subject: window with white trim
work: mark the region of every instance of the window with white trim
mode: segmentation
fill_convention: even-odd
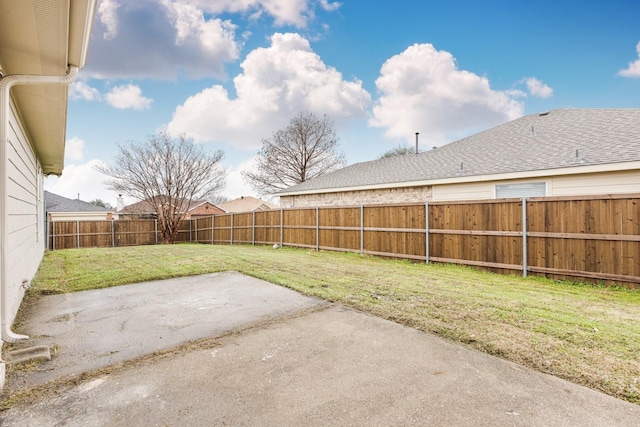
[[[532,182],[530,183],[506,184],[500,184],[495,186],[495,190],[496,198],[513,198],[536,197],[542,197],[546,196],[546,182]]]

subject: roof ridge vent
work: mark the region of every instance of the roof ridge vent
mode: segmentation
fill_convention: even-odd
[[[540,116],[545,116],[549,114],[551,112],[547,111],[542,111],[544,112],[540,112],[539,115]]]

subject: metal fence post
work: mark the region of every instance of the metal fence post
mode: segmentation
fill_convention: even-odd
[[[426,202],[425,203],[425,260],[426,264],[429,264],[429,210],[429,205],[428,201]]]
[[[159,243],[158,242],[158,222],[156,218],[154,221],[155,239],[155,244]]]
[[[319,207],[316,207],[316,251],[319,251]]]
[[[527,199],[522,197],[522,257],[523,271],[522,276],[527,277],[528,264],[527,260],[528,256],[527,251]]]

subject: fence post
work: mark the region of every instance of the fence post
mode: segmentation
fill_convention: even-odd
[[[281,208],[280,211],[280,247],[283,247],[283,208]]]
[[[193,231],[192,230],[192,221],[190,218],[189,223],[189,242],[191,243],[193,239],[192,240],[192,235]],[[196,225],[196,229],[197,231],[197,227]]]
[[[316,251],[319,251],[319,207],[316,207]]]
[[[216,226],[215,228],[216,222],[215,224],[216,217],[215,215],[211,215],[211,244],[214,245],[216,244],[216,235],[215,237],[216,230]]]
[[[360,255],[364,254],[364,206],[362,203],[360,206]]]
[[[76,222],[77,240],[77,247],[79,250],[80,246],[80,222],[78,219]]]
[[[429,264],[429,210],[429,205],[428,201],[426,202],[425,203],[425,260],[426,264]]]
[[[234,228],[233,230],[234,220],[234,216],[232,212],[231,214],[231,221],[230,238],[230,243],[232,246],[233,242],[233,234]]]
[[[197,218],[191,220],[194,221],[195,221],[195,242],[198,243],[199,243],[198,238],[198,222]]]
[[[158,242],[158,220],[156,219],[154,220],[155,240],[155,244],[159,243]]]
[[[55,250],[55,223],[52,219],[50,226],[52,235],[52,250]]]
[[[522,257],[523,269],[522,276],[527,277],[528,264],[527,261],[528,256],[527,251],[527,207],[526,198],[522,198]]]
[[[252,214],[252,245],[255,245],[255,211],[253,211]]]
[[[115,247],[115,229],[114,231],[115,225],[115,220],[113,220],[111,221],[112,227],[111,226],[112,242],[112,247]]]

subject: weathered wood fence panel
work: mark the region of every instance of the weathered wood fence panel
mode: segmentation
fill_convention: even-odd
[[[206,217],[196,218],[192,220],[192,242],[199,243],[207,243],[212,244],[213,234],[213,216]]]
[[[281,244],[281,210],[270,210],[268,211],[259,211],[255,212],[254,241],[255,244]]]
[[[124,246],[149,245],[158,243],[156,222],[153,220],[123,220],[121,221],[114,221],[114,230],[115,242],[113,246],[119,247]]]
[[[288,209],[219,215],[185,221],[179,231],[177,241],[213,244],[269,244],[354,252],[415,260],[464,264],[509,274],[539,274],[560,278],[580,278],[640,284],[640,194],[625,195],[563,198],[507,199],[461,202],[434,202],[422,204],[380,205]],[[71,221],[55,222],[49,225],[49,249],[156,244],[160,239],[155,220],[121,220],[117,221]]]
[[[213,217],[213,234],[214,232],[213,243],[216,244],[232,244],[232,224],[233,214],[221,214]]]
[[[318,245],[319,249],[353,252],[360,252],[360,209],[356,207],[351,207],[329,208],[324,207],[318,209]]]
[[[529,271],[536,273],[543,273],[553,277],[575,277],[619,281],[640,282],[640,199],[637,195],[623,196],[596,197],[587,199],[550,198],[527,201],[529,215],[527,219],[529,254]]]
[[[289,246],[313,248],[317,248],[318,241],[317,238],[317,217],[318,209],[313,208],[311,209],[305,208],[303,209],[288,209],[283,211],[283,244]]]
[[[476,202],[464,202],[450,203],[438,202],[429,204],[430,257],[431,261],[465,264],[488,268],[499,273],[513,273],[522,270],[522,200],[507,199]]]

